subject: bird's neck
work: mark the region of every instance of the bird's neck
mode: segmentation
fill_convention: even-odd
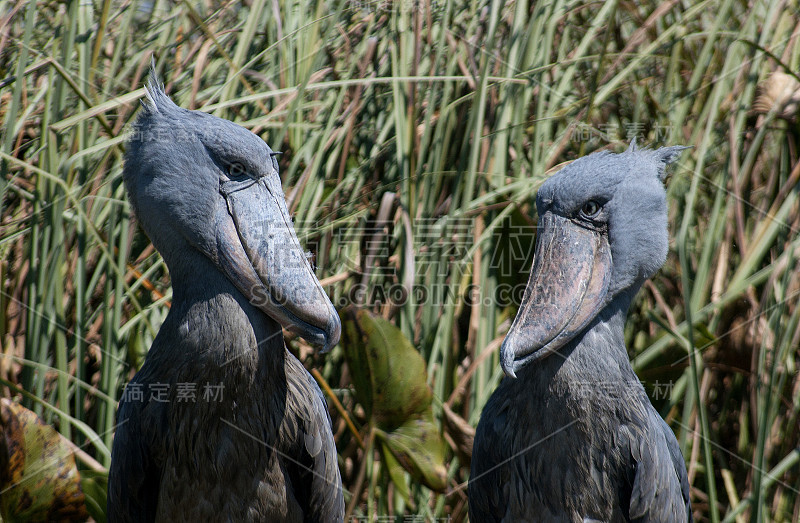
[[[282,376],[285,357],[285,346],[280,324],[252,305],[227,277],[209,259],[192,249],[181,256],[181,263],[168,263],[172,280],[173,298],[169,313],[161,328],[148,356],[158,358],[158,365],[166,365],[170,374],[176,380],[203,380],[222,384],[226,387],[264,386],[271,376]]]
[[[581,356],[588,357],[588,352],[598,352],[596,348],[602,345],[607,349],[600,352],[599,356],[629,365],[629,361],[625,344],[624,329],[631,302],[639,287],[625,290],[617,294],[600,312],[587,327],[582,335],[576,338],[576,347],[580,352]]]
[[[624,336],[624,328],[628,309],[637,289],[620,293],[606,305],[584,330],[566,345],[540,362],[532,365],[525,369],[528,375],[517,380],[523,382],[538,382],[549,394],[554,388],[566,391],[574,387],[593,387],[595,383],[606,386],[610,383],[631,383],[638,382],[627,355]]]

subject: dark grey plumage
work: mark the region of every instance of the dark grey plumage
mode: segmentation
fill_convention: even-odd
[[[299,246],[285,202],[273,152],[262,140],[244,128],[211,115],[179,108],[162,92],[153,73],[142,115],[138,119],[125,158],[124,179],[136,216],[169,267],[173,289],[172,306],[149,351],[145,363],[128,386],[119,407],[108,489],[109,521],[343,521],[344,507],[336,450],[324,399],[315,381],[284,345],[281,324],[327,350],[339,341],[340,321]]]
[[[676,159],[683,147],[641,150],[634,144],[624,154],[596,153],[573,162],[542,184],[537,196],[537,210],[540,217],[534,265],[521,307],[501,349],[501,363],[507,375],[485,405],[475,437],[469,493],[470,521],[625,521],[672,522],[692,520],[686,467],[674,434],[652,406],[627,357],[623,329],[629,305],[640,286],[662,266],[668,250],[666,195],[662,184],[666,165]]]

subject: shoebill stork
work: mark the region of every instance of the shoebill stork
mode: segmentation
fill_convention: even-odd
[[[640,286],[662,266],[668,250],[666,194],[663,185],[666,165],[674,161],[684,147],[670,147],[653,150],[638,149],[634,143],[622,154],[600,152],[578,159],[547,180],[537,193],[539,224],[533,267],[521,306],[500,351],[501,364],[506,376],[484,407],[475,438],[468,494],[471,521],[629,521],[674,522],[691,520],[688,479],[685,464],[673,432],[655,410],[629,362],[622,332],[628,309]]]
[[[109,521],[343,521],[344,507],[337,455],[325,402],[320,389],[301,363],[285,348],[282,325],[327,351],[338,342],[342,325],[299,244],[283,194],[274,152],[258,136],[230,121],[178,107],[163,93],[153,72],[125,157],[123,177],[135,215],[169,268],[173,291],[172,305],[139,372],[133,377],[120,403],[109,478],[108,511]]]

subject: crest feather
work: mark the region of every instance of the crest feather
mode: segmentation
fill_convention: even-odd
[[[145,86],[145,95],[146,99],[142,100],[142,107],[149,113],[161,113],[177,107],[164,92],[163,84],[160,81],[156,69],[156,65],[154,57],[152,57],[150,67],[148,80]]]
[[[656,150],[638,147],[635,136],[624,154],[630,154],[643,155],[656,163],[657,172],[659,179],[663,182],[666,177],[666,166],[676,161],[679,157],[682,151],[692,147],[688,146],[675,146],[663,147]]]

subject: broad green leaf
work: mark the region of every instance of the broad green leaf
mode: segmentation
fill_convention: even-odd
[[[426,415],[410,419],[403,425],[388,433],[376,430],[377,434],[405,469],[431,489],[441,491],[446,487],[447,471],[444,465],[445,449],[445,444],[433,419],[432,412],[429,411]]]
[[[397,490],[406,503],[413,503],[410,497],[410,493],[403,468],[385,442],[382,442],[379,446],[381,453],[381,459],[384,466]]]
[[[358,400],[366,410],[368,417],[373,417],[381,429],[389,430],[402,424],[413,415],[422,413],[430,408],[432,393],[427,383],[427,375],[424,360],[398,328],[389,322],[366,311],[351,307],[342,311],[345,354],[352,374]]]
[[[386,320],[367,311],[350,307],[341,312],[344,330],[343,345],[358,400],[364,407],[377,436],[396,461],[417,480],[435,490],[442,490],[446,484],[446,469],[444,465],[445,444],[434,421],[431,407],[432,393],[427,383],[427,374],[424,360],[398,328]],[[397,479],[398,471],[393,468],[392,460],[385,460],[393,481],[402,489]]]

